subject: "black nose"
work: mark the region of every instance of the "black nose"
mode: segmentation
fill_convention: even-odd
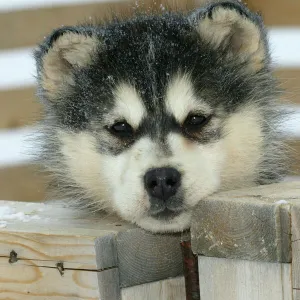
[[[159,168],[150,170],[146,173],[144,178],[145,182],[145,187],[149,194],[151,196],[165,201],[172,196],[176,194],[181,182],[181,175],[176,169],[172,168]]]

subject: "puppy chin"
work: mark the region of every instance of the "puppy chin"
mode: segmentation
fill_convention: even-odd
[[[190,226],[191,216],[191,212],[187,211],[183,212],[177,216],[171,219],[163,220],[165,219],[155,219],[154,217],[148,216],[144,217],[140,219],[136,220],[136,224],[146,230],[156,233],[177,232],[181,232],[189,228]]]

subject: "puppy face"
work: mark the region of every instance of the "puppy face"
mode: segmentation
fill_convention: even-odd
[[[262,26],[259,19],[240,4],[233,2],[218,2],[188,16],[170,14],[159,16],[142,16],[123,22],[108,24],[102,27],[65,28],[54,32],[36,53],[40,95],[45,104],[44,141],[43,163],[55,176],[63,196],[67,196],[95,209],[103,209],[117,213],[125,219],[152,231],[180,231],[189,227],[193,207],[202,199],[214,191],[255,185],[270,169],[269,160],[265,154],[274,129],[271,120],[275,115],[268,104],[273,97],[274,83],[268,69],[268,57]]]

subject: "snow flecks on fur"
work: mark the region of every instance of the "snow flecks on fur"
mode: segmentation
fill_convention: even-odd
[[[48,37],[35,53],[38,75],[38,94],[45,106],[45,117],[41,125],[41,142],[43,150],[37,159],[53,177],[52,187],[55,191],[80,207],[117,213],[125,219],[153,231],[180,231],[189,227],[193,207],[204,197],[221,189],[229,189],[276,182],[285,174],[286,162],[286,153],[279,129],[285,114],[277,103],[280,93],[271,71],[268,46],[265,31],[260,17],[252,13],[238,1],[218,1],[188,14],[167,12],[143,14],[137,14],[128,20],[118,19],[102,24],[92,24],[58,29]],[[180,187],[172,201],[179,203],[178,212],[171,218],[151,215],[150,197],[144,185],[144,176],[148,170],[165,167],[175,168],[181,175]],[[80,51],[77,43],[72,49],[84,60],[69,70],[71,80],[64,80],[63,88],[54,93],[43,85],[45,71],[53,71],[54,78],[60,78],[59,67],[69,67],[59,63],[47,62],[47,55],[55,53],[55,40],[71,32],[81,41],[84,35],[84,47]],[[126,122],[131,129],[130,134],[121,137],[109,130],[115,122]],[[201,116],[205,122],[197,127],[190,128],[187,121],[189,116]],[[224,22],[224,16],[230,20],[220,32],[215,22]],[[241,37],[238,44],[229,42],[236,34]],[[72,53],[67,59],[71,65],[75,60]],[[92,50],[87,46],[92,39]],[[255,44],[249,44],[254,38]]]

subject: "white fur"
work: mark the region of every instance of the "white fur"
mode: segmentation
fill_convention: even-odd
[[[135,143],[135,144],[132,148],[124,152],[117,156],[106,156],[104,163],[102,166],[102,171],[106,179],[110,183],[113,194],[112,204],[114,208],[121,216],[127,220],[135,222],[140,218],[146,215],[147,211],[150,207],[147,193],[144,188],[143,183],[143,177],[147,170],[152,167],[159,164],[157,158],[157,152],[156,145],[147,138],[144,138]]]
[[[255,69],[260,69],[263,65],[262,61],[265,56],[265,49],[261,37],[260,29],[250,20],[244,16],[241,15],[238,11],[222,7],[218,7],[213,10],[211,18],[207,17],[199,20],[197,28],[198,33],[209,43],[214,47],[217,48],[230,37],[230,42],[231,50],[228,54],[229,56],[238,57],[242,59],[250,58],[251,63],[250,66]]]
[[[202,198],[216,190],[219,186],[220,172],[220,166],[222,166],[223,155],[219,144],[203,146],[194,144],[187,149],[184,138],[177,134],[170,134],[168,139],[173,155],[170,157],[165,157],[157,145],[148,138],[144,138],[139,141],[130,149],[115,157],[111,156],[107,156],[103,161],[102,170],[107,182],[110,182],[113,193],[113,205],[115,210],[125,219],[134,222],[147,229],[154,231],[165,231],[182,230],[188,227],[191,213],[186,212],[173,219],[172,222],[168,221],[159,221],[147,216],[147,211],[150,206],[149,199],[144,187],[143,178],[148,169],[161,167],[167,165],[173,166],[182,172],[190,176],[183,176],[182,183],[183,187],[186,191],[185,205],[190,209]]]
[[[102,193],[101,186],[105,185],[107,190],[111,192],[111,208],[127,220],[134,222],[146,229],[154,231],[176,231],[188,228],[191,215],[191,209],[199,200],[218,189],[220,182],[220,169],[223,163],[223,154],[220,148],[222,142],[204,146],[193,144],[186,148],[185,139],[177,134],[170,134],[168,140],[174,154],[170,157],[166,157],[155,143],[148,138],[141,139],[130,149],[117,156],[103,155],[95,153],[93,138],[86,134],[63,136],[64,143],[63,152],[72,175],[80,185],[94,192],[98,190]],[[185,205],[188,210],[170,221],[155,220],[147,215],[150,205],[148,196],[144,188],[143,177],[147,170],[151,168],[160,167],[166,165],[171,165],[189,176],[183,176],[182,185],[186,193]],[[97,198],[101,200],[101,195]]]
[[[97,151],[95,138],[89,132],[72,133],[68,133],[61,131],[58,136],[62,144],[61,151],[64,157],[68,170],[69,176],[75,181],[77,185],[83,188],[87,192],[85,193],[101,205],[101,207],[110,208],[106,203],[109,199],[110,192],[101,171],[103,160],[102,155]]]
[[[226,158],[224,168],[222,172],[222,183],[224,189],[234,189],[253,185],[258,171],[259,171],[258,167],[259,163],[262,158],[263,151],[262,147],[263,145],[262,126],[261,122],[262,118],[258,109],[254,106],[247,106],[240,110],[229,118],[225,125],[225,130],[224,146],[226,153]]]
[[[178,75],[171,80],[167,88],[166,99],[166,106],[168,111],[173,114],[176,119],[179,123],[182,123],[190,112],[196,112],[205,114],[209,114],[211,111],[210,107],[203,101],[197,99],[195,95],[193,90],[193,86],[188,76],[189,75]]]
[[[43,70],[41,74],[42,86],[47,91],[48,95],[51,99],[60,91],[66,89],[66,82],[70,85],[74,85],[74,80],[72,72],[72,66],[84,67],[91,64],[97,47],[99,43],[96,37],[69,32],[64,34],[57,39],[47,53],[43,58]]]
[[[125,83],[121,83],[116,89],[114,93],[115,100],[116,106],[113,112],[116,118],[124,118],[132,127],[137,128],[146,112],[141,99],[138,93],[134,87]]]

